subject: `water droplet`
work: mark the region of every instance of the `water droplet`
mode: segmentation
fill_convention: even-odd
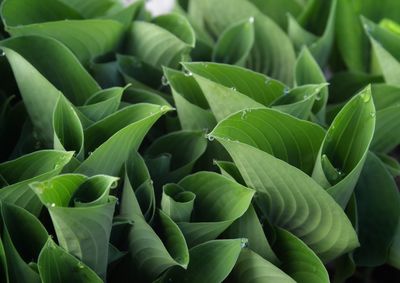
[[[2,49],[0,55],[1,56],[5,56],[5,53]]]
[[[229,88],[233,91],[234,91],[238,90],[234,87]]]
[[[207,134],[207,139],[210,141],[214,141],[215,137],[209,134]]]
[[[315,97],[315,100],[320,101],[322,98],[322,93],[320,92],[318,92]]]
[[[366,91],[364,93],[363,91],[360,95],[361,98],[364,103],[366,103],[370,101],[371,97],[371,96],[370,92]]]
[[[50,203],[52,204],[49,206],[54,207],[57,205],[55,203]]]
[[[241,113],[241,120],[243,120],[247,119],[247,111],[245,110],[244,109]]]
[[[169,84],[169,82],[166,76],[162,76],[161,81],[162,85],[164,86],[168,86]]]
[[[170,107],[166,105],[162,105],[161,107],[160,105],[160,110],[161,112],[165,112],[169,110],[170,108]]]
[[[191,77],[193,75],[192,72],[188,71],[190,70],[184,69],[184,75],[187,77]]]
[[[118,185],[118,181],[116,179],[115,182],[114,180],[110,186],[111,189],[115,189]]]
[[[80,269],[83,269],[84,267],[83,263],[81,262],[79,262],[77,266],[79,270]]]
[[[283,93],[285,95],[287,95],[290,91],[291,90],[287,87],[285,87]]]
[[[253,24],[254,22],[254,17],[250,17],[249,20],[248,20],[250,24]]]
[[[154,181],[150,179],[149,181],[150,185],[153,185],[154,183]]]
[[[244,238],[242,238],[241,241],[241,248],[244,248],[248,247],[248,239]]]
[[[372,111],[371,110],[370,115],[373,119],[376,115],[376,112],[375,111]]]

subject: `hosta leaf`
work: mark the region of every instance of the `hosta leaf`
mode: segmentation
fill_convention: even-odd
[[[286,34],[269,18],[263,14],[253,5],[247,1],[239,0],[229,1],[231,0],[207,0],[196,8],[199,15],[203,17],[204,23],[211,32],[217,37],[228,27],[242,20],[247,20],[254,16],[255,43],[248,60],[247,65],[253,69],[259,72],[265,73],[273,78],[281,80],[288,84],[292,84],[292,68],[295,60],[295,56],[292,44]]]
[[[237,141],[254,146],[277,157],[302,170],[308,174],[312,172],[313,167],[318,154],[318,150],[322,142],[324,135],[324,130],[317,125],[309,122],[300,120],[275,110],[269,109],[253,109],[250,111],[240,112],[233,115],[220,122],[210,135],[213,137]]]
[[[257,192],[255,199],[262,212],[272,224],[286,229],[298,237],[314,250],[319,257],[325,262],[329,261],[344,253],[353,249],[358,245],[357,236],[350,222],[338,204],[312,179],[300,170],[273,156],[252,146],[222,138],[215,137],[227,149],[249,187],[254,188]]]
[[[138,57],[125,55],[117,54],[117,60],[119,72],[123,75],[125,82],[130,84],[134,87],[140,89],[151,90],[151,87],[159,89],[161,82],[162,72],[155,67],[143,61]]]
[[[297,59],[295,67],[295,85],[316,84],[321,84],[326,83],[326,81],[323,73],[314,59],[307,47],[304,47],[300,53]],[[323,88],[319,95],[319,99],[315,101],[313,108],[313,112],[317,114],[320,119],[324,122],[325,109],[328,98],[328,88]]]
[[[203,92],[210,105],[211,109],[218,121],[233,113],[246,108],[250,108],[266,106],[270,104],[277,98],[283,95],[285,87],[282,83],[271,79],[266,76],[243,68],[221,64],[209,63],[185,63],[184,66],[193,75]],[[251,80],[251,84],[247,83]]]
[[[177,182],[185,176],[190,173],[195,163],[204,153],[207,147],[207,141],[204,137],[204,132],[200,131],[179,131],[177,132],[173,132],[161,137],[153,142],[146,150],[144,155],[151,174],[157,185],[158,184],[164,184],[170,182]],[[168,167],[165,168],[165,171],[160,169],[160,165],[158,161],[160,157],[167,159]]]
[[[8,184],[0,189],[0,199],[5,202],[12,203],[17,205],[23,207],[35,215],[39,215],[42,205],[35,195],[29,188],[29,184],[36,181],[41,181],[59,174],[65,165],[71,160],[72,156],[71,152],[44,150],[46,151],[38,151],[24,156],[17,159],[0,164],[0,176]]]
[[[186,57],[192,47],[167,30],[153,23],[134,21],[128,33],[128,37],[124,47],[127,54],[137,57],[143,62],[159,69],[163,66],[169,66],[167,67],[177,68],[179,63],[185,55]]]
[[[326,24],[325,29],[321,37],[317,37],[313,34],[308,34],[296,21],[292,16],[289,19],[288,33],[294,44],[299,50],[304,44],[309,47],[310,52],[319,64],[321,66],[325,66],[329,56],[333,43],[335,32],[336,8],[337,4],[337,0],[332,0],[331,2],[329,16]],[[306,33],[306,37],[304,37],[304,33]]]
[[[300,119],[306,120],[310,117],[312,108],[316,101],[318,101],[322,99],[321,91],[326,88],[326,84],[322,84],[318,85],[305,85],[297,87],[292,89],[285,95],[276,99],[272,105],[272,108],[276,109],[291,115]]]
[[[48,236],[47,232],[39,220],[25,210],[16,206],[4,203],[1,203],[2,229],[1,236],[4,247],[4,251],[7,264],[7,271],[10,282],[40,282],[39,274],[35,270],[31,268],[29,264],[37,261],[40,252]],[[29,242],[24,239],[24,235],[29,235]],[[21,225],[16,225],[17,222]]]
[[[103,282],[96,274],[96,273],[89,268],[83,263],[73,256],[69,254],[64,250],[56,245],[51,238],[49,238],[39,256],[38,267],[41,279],[43,283],[49,283],[56,282],[63,283],[72,282],[99,283]]]
[[[153,182],[143,159],[135,150],[129,156],[125,164],[125,174],[124,185],[122,191],[120,207],[120,215],[124,218],[133,220],[135,215],[142,215],[150,222],[152,221],[155,211],[155,198]]]
[[[233,162],[227,161],[220,161],[214,160],[214,164],[219,168],[221,175],[225,176],[234,180],[240,184],[245,185],[245,182],[240,174],[240,173],[236,166]]]
[[[152,22],[158,26],[163,28],[179,38],[181,40],[191,47],[194,47],[196,42],[195,34],[193,28],[185,17],[176,13],[172,13],[174,14],[169,14],[161,15],[153,19]]]
[[[394,181],[382,162],[374,154],[369,154],[355,191],[357,203],[358,217],[358,233],[361,246],[354,253],[354,259],[358,265],[367,266],[377,266],[385,263],[387,259],[390,246],[397,227],[400,215],[399,209],[400,205],[400,196],[398,190]]]
[[[31,186],[42,202],[48,208],[60,245],[70,253],[77,257],[94,270],[99,275],[104,278],[106,273],[108,254],[108,248],[103,247],[107,247],[110,235],[113,215],[116,202],[116,198],[108,196],[109,190],[116,180],[116,178],[103,175],[96,176],[84,179],[78,175],[60,175],[48,180],[44,182],[34,183]],[[68,204],[68,206],[57,206],[56,203],[63,205]],[[60,192],[54,190],[58,188]]]
[[[376,84],[372,84],[371,87],[371,91],[374,102],[375,107],[377,111],[383,110],[389,107],[396,106],[400,105],[400,87],[395,86],[382,83],[378,83]]]
[[[254,18],[252,17],[247,20],[237,23],[227,28],[220,36],[214,48],[213,53],[213,61],[218,62],[243,66],[253,46],[254,42]]]
[[[126,88],[115,87],[108,89],[102,90],[94,94],[86,101],[85,105],[79,107],[78,109],[87,117],[93,121],[96,122],[108,116],[117,111],[120,104],[121,98]]]
[[[283,229],[277,229],[277,239],[274,245],[274,248],[283,264],[279,267],[299,283],[305,283],[309,282],[320,283],[324,282],[329,283],[330,282],[328,273],[321,261],[310,248],[299,239],[289,232]]]
[[[215,126],[216,122],[211,112],[208,110],[209,106],[199,86],[193,77],[194,76],[188,76],[180,72],[168,68],[164,68],[164,74],[171,88],[181,126],[183,130],[198,130],[209,129]]]
[[[91,59],[97,56],[102,55],[115,49],[122,38],[124,28],[122,24],[116,21],[110,20],[79,20],[79,17],[68,12],[68,6],[58,1],[52,1],[56,3],[49,4],[48,0],[33,1],[31,7],[24,5],[24,1],[18,0],[7,0],[2,7],[1,13],[3,17],[6,29],[12,36],[33,35],[47,36],[57,39],[66,45],[77,57],[82,62],[87,65]],[[51,11],[47,5],[56,6],[69,14],[64,15],[60,14],[51,15],[49,12],[42,12],[41,10]]]
[[[245,214],[235,221],[223,234],[224,237],[229,238],[239,238],[239,237],[248,239],[247,247],[269,261],[273,263],[280,263],[276,255],[271,248],[269,243],[264,233],[264,231],[255,211],[253,205],[250,205],[248,209]]]
[[[186,192],[179,186],[175,184],[168,184],[163,187],[163,192],[161,202],[161,207],[162,211],[168,215],[173,221],[178,222],[189,222],[190,220],[193,209],[196,196],[193,192]]]
[[[289,13],[294,16],[297,16],[302,10],[304,3],[298,0],[282,0],[278,2],[274,0],[250,0],[259,10],[268,16],[276,22],[283,30],[287,30],[287,14]]]
[[[169,96],[165,95],[161,95],[161,93],[156,92],[149,90],[132,88],[132,87],[127,89],[124,93],[123,100],[128,103],[134,104],[139,103],[147,103],[161,105],[171,106],[171,102],[172,98]]]
[[[398,86],[400,85],[400,80],[397,78],[400,74],[400,53],[398,50],[400,46],[400,36],[390,31],[388,31],[378,26],[365,18],[362,18],[363,22],[366,32],[369,36],[372,46],[375,57],[376,58],[379,70],[382,73],[385,80],[388,84],[392,84]]]
[[[396,130],[400,127],[400,118],[399,113],[400,109],[400,105],[396,105],[398,106],[389,107],[376,112],[376,128],[371,146],[372,150],[383,153],[387,153],[393,150],[400,142],[400,134]]]
[[[80,14],[86,18],[90,18],[102,16],[106,14],[112,9],[118,8],[122,5],[112,0],[88,0],[83,2],[78,0],[57,0],[64,3],[80,13]]]
[[[84,154],[84,143],[83,128],[79,118],[77,114],[69,102],[65,98],[64,96],[59,96],[57,103],[54,110],[53,117],[54,139],[54,148],[60,150],[70,150],[76,152],[77,158],[82,158]]]
[[[61,1],[45,0],[40,0],[32,1],[28,4],[23,1],[19,0],[5,0],[2,6],[1,13],[2,11],[2,16],[5,20],[7,25],[15,26],[20,25],[26,25],[35,23],[60,20],[69,19],[81,19],[82,17],[78,12],[73,9],[69,7]]]
[[[108,117],[94,124],[85,131],[87,138],[86,140],[89,151],[94,150],[85,161],[77,168],[76,172],[90,175],[104,173],[102,174],[117,175],[130,152],[137,149],[148,130],[159,117],[171,109],[169,106],[159,106],[148,104],[138,104],[123,109]]]
[[[163,280],[160,282],[191,282],[195,283],[208,282],[222,282],[229,274],[234,266],[237,259],[244,244],[245,239],[233,239],[229,240],[219,240],[209,241],[198,245],[190,249],[190,261],[187,270],[175,268],[163,276]]]
[[[313,174],[313,178],[330,193],[337,202],[343,207],[345,207],[352,194],[367,155],[368,149],[374,133],[375,125],[375,110],[371,94],[371,88],[367,87],[350,100],[342,109],[335,118],[328,130],[320,149]]]
[[[201,172],[187,176],[177,184],[185,191],[192,192],[196,197],[191,222],[179,222],[177,223],[185,236],[187,243],[191,247],[209,240],[213,240],[236,220],[245,213],[249,206],[254,193],[255,192],[223,176],[210,172]],[[217,198],[221,201],[217,202],[213,201]]]
[[[131,274],[132,278],[139,278],[146,281],[157,279],[164,271],[173,266],[179,266],[182,268],[186,268],[189,261],[189,254],[184,237],[176,224],[165,214],[159,210],[159,225],[161,237],[159,237],[149,224],[148,225],[141,215],[134,218],[134,223],[129,233],[129,260],[131,268],[134,267],[133,273]]]
[[[377,154],[377,156],[385,166],[392,176],[395,177],[400,176],[400,164],[398,160],[388,155],[384,154]]]
[[[243,283],[259,283],[263,282],[268,283],[272,282],[277,283],[293,283],[297,281],[295,281],[277,267],[257,254],[248,249],[243,249],[229,278],[232,282]]]

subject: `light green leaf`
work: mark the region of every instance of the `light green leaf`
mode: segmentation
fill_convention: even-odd
[[[255,192],[223,176],[210,172],[201,172],[187,176],[177,184],[185,191],[192,192],[196,197],[191,222],[179,222],[177,223],[184,234],[189,247],[214,239],[247,211],[254,193]],[[214,199],[220,199],[216,203]]]
[[[252,109],[234,114],[219,123],[210,135],[218,139],[228,139],[232,141],[236,141],[256,147],[277,157],[302,170],[308,174],[311,174],[316,159],[318,155],[318,151],[324,136],[324,130],[317,125],[309,122],[300,120],[288,115],[272,109]]]
[[[349,220],[340,207],[314,180],[298,169],[281,160],[276,158],[269,154],[254,147],[239,142],[217,137],[218,141],[227,149],[249,187],[254,188],[257,192],[255,200],[260,209],[270,222],[275,225],[286,229],[301,239],[325,262],[329,261],[344,253],[353,249],[358,245],[357,236]]]
[[[252,17],[247,20],[238,22],[231,26],[226,29],[220,36],[214,48],[213,53],[213,61],[218,62],[243,66],[245,65],[246,60],[250,53],[254,43],[254,18]]]
[[[375,110],[370,86],[361,91],[348,102],[346,104],[337,115],[329,128],[320,149],[312,177],[325,188],[342,207],[345,207],[349,200],[359,177],[374,133],[375,125]]]
[[[103,282],[90,268],[73,256],[69,254],[64,250],[55,244],[51,238],[49,238],[39,256],[38,267],[41,279],[43,283],[51,283],[55,282],[64,283],[72,282],[83,283],[99,283]]]
[[[45,150],[25,155],[23,157],[0,164],[0,175],[7,185],[2,187],[0,191],[0,199],[5,202],[14,204],[23,207],[35,215],[39,215],[42,206],[39,200],[31,190],[29,184],[36,181],[41,181],[59,174],[65,165],[72,159],[73,152]]]
[[[163,276],[163,280],[160,282],[191,282],[195,283],[210,282],[223,282],[224,280],[229,274],[233,268],[243,246],[245,239],[233,239],[231,240],[217,240],[205,242],[190,249],[190,261],[187,270],[175,268]]]
[[[328,273],[321,261],[311,249],[298,238],[289,232],[283,229],[277,229],[277,239],[274,245],[274,248],[279,256],[279,258],[282,262],[280,268],[284,271],[299,283],[328,283],[330,282]]]
[[[125,108],[102,120],[94,124],[85,131],[85,142],[89,152],[93,151],[85,161],[77,168],[76,172],[89,175],[100,174],[118,175],[121,168],[130,152],[137,149],[150,127],[156,122],[158,118],[171,109],[169,106],[158,106],[150,104],[138,104]]]

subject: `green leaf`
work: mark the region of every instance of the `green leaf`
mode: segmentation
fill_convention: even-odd
[[[31,5],[25,5],[23,0],[7,0],[2,6],[1,13],[5,24],[5,28],[12,36],[35,35],[50,37],[56,39],[66,45],[77,57],[82,62],[86,65],[95,57],[105,54],[116,49],[122,37],[124,29],[122,24],[116,21],[110,20],[95,19],[91,20],[81,20],[79,15],[66,5],[58,1],[41,0],[32,2]],[[53,11],[60,11],[59,14],[53,14],[51,8],[58,9]]]
[[[13,71],[28,112],[41,140],[52,145],[53,137],[54,136],[52,123],[54,110],[59,98],[63,93],[73,104],[82,105],[91,95],[99,90],[97,83],[90,76],[66,47],[53,39],[34,36],[14,38],[4,41],[1,44],[9,61]],[[42,60],[43,56],[46,56],[47,60]]]
[[[248,249],[243,249],[229,278],[232,282],[243,283],[251,283],[249,282],[259,283],[263,282],[268,283],[292,283],[296,282],[290,277],[278,268],[257,254]]]
[[[86,18],[92,18],[102,16],[106,14],[111,10],[119,7],[121,4],[115,2],[117,1],[109,0],[88,0],[84,2],[77,0],[57,0],[64,3],[80,13],[80,14]]]
[[[379,266],[386,262],[391,244],[397,228],[398,222],[400,218],[400,196],[396,184],[382,162],[374,155],[370,153],[367,159],[355,191],[357,203],[358,223],[358,233],[361,246],[354,251],[354,258],[357,265],[366,266]]]
[[[235,221],[223,234],[224,238],[239,238],[239,237],[248,239],[247,247],[270,262],[275,263],[279,263],[279,260],[274,252],[271,248],[269,243],[264,233],[264,231],[255,211],[253,205],[250,205],[248,209],[245,214]]]
[[[131,271],[130,276],[136,279],[140,278],[141,281],[148,282],[154,280],[170,267],[175,266],[180,266],[180,268],[186,268],[189,261],[189,252],[184,237],[176,224],[163,212],[159,211],[159,226],[161,236],[157,235],[150,225],[146,223],[142,216],[136,216],[132,227],[129,233],[129,264]]]
[[[213,61],[218,62],[237,65],[243,66],[253,46],[254,42],[254,18],[252,17],[247,20],[236,23],[225,30],[220,36],[214,48],[213,53]]]
[[[257,191],[255,200],[261,211],[273,225],[286,229],[301,239],[325,262],[329,261],[344,253],[353,249],[358,245],[357,236],[350,222],[340,207],[314,180],[298,169],[279,159],[261,150],[243,143],[232,141],[216,136],[217,140],[224,146],[232,157],[247,185]]]
[[[310,52],[319,64],[321,66],[325,66],[330,54],[333,44],[335,32],[336,10],[337,4],[337,0],[332,0],[330,5],[330,9],[328,19],[323,34],[319,37],[315,36],[314,34],[310,33],[302,28],[293,17],[289,17],[288,33],[294,44],[299,50],[304,44],[309,47]],[[319,1],[313,1],[316,3]]]
[[[371,150],[382,153],[388,153],[395,149],[398,144],[400,144],[400,134],[396,131],[400,125],[400,118],[399,113],[400,109],[400,105],[390,107],[380,110],[376,112],[376,126],[373,140],[371,144]]]
[[[200,8],[201,12],[204,16],[205,25],[212,32],[214,36],[219,36],[226,28],[239,21],[248,19],[254,16],[254,46],[247,63],[247,66],[257,71],[268,75],[273,78],[280,80],[287,84],[292,84],[293,68],[295,60],[295,55],[293,47],[288,37],[283,30],[268,17],[263,14],[253,5],[249,2],[241,0],[207,0]]]
[[[229,274],[233,268],[243,246],[245,239],[233,239],[231,240],[217,240],[205,242],[190,249],[190,262],[187,268],[187,270],[175,268],[163,276],[162,282],[191,282],[195,283],[208,282],[223,282],[224,280]]]
[[[377,156],[380,160],[385,166],[386,168],[394,178],[400,175],[400,164],[397,159],[388,155],[384,154],[377,154]]]
[[[255,192],[223,176],[210,172],[201,172],[187,176],[177,184],[185,191],[193,193],[196,197],[192,217],[190,222],[179,222],[177,223],[184,234],[189,247],[214,239],[247,211],[254,193]],[[213,201],[218,198],[218,202]]]
[[[71,160],[72,156],[71,152],[44,150],[25,155],[17,159],[0,164],[0,177],[8,184],[0,189],[0,199],[5,202],[14,204],[23,207],[35,215],[39,215],[42,206],[39,200],[31,190],[28,185],[33,182],[45,180],[59,174],[65,165]]]
[[[328,283],[330,282],[328,273],[321,261],[311,249],[298,238],[289,232],[283,229],[277,229],[277,239],[274,245],[274,248],[283,264],[279,267],[283,270],[295,280],[300,283],[321,283],[323,282]]]
[[[197,130],[210,129],[214,127],[216,123],[215,119],[211,112],[208,110],[209,106],[199,86],[193,77],[169,68],[164,68],[164,74],[167,81],[171,88],[180,123],[183,130]]]
[[[392,245],[391,245],[388,257],[388,263],[397,268],[400,269],[400,225],[400,221],[399,221],[393,240]]]
[[[98,283],[103,282],[90,268],[80,261],[55,244],[51,238],[49,238],[39,256],[38,267],[41,279],[43,283],[60,282],[58,283],[77,282]]]
[[[93,121],[96,122],[110,115],[118,110],[120,104],[121,98],[126,88],[118,87],[115,87],[103,90],[102,90],[94,94],[86,101],[85,105],[79,107],[78,109],[87,117]]]
[[[277,109],[300,119],[306,120],[312,115],[311,111],[315,103],[323,99],[321,92],[326,88],[327,84],[322,84],[318,85],[305,85],[297,87],[292,89],[285,95],[276,99],[272,105],[272,108]]]
[[[193,192],[186,192],[179,186],[175,184],[168,184],[163,187],[163,192],[161,202],[161,207],[162,211],[168,215],[173,221],[178,222],[189,222],[190,220],[193,209],[196,196]]]
[[[300,120],[288,115],[272,109],[250,109],[232,115],[219,123],[209,136],[219,139],[228,139],[232,141],[236,141],[256,147],[277,157],[302,170],[310,175],[318,155],[318,151],[324,137],[324,130],[317,125],[309,122]]]
[[[153,142],[146,150],[144,155],[150,172],[157,185],[158,184],[164,184],[170,182],[177,182],[185,176],[190,174],[196,161],[203,155],[207,147],[207,141],[202,131],[179,131],[177,132],[173,132],[161,137]],[[160,157],[167,160],[168,165],[163,171],[158,161]]]
[[[318,65],[314,58],[305,46],[300,53],[297,59],[295,67],[295,84],[300,86],[307,84],[321,84],[326,83],[325,77],[322,71]],[[320,93],[318,98],[315,102],[313,108],[313,112],[317,114],[317,115],[324,124],[325,109],[328,99],[328,88],[323,88]]]
[[[32,188],[40,198],[43,204],[47,206],[60,245],[67,251],[81,260],[90,267],[101,277],[105,279],[108,255],[108,244],[111,231],[112,219],[116,202],[115,198],[108,195],[110,187],[113,185],[117,178],[102,175],[84,179],[78,175],[60,175],[46,181],[32,184]],[[62,205],[68,204],[68,206],[57,206],[56,203]],[[53,189],[60,188],[60,192]]]
[[[285,87],[282,83],[271,79],[264,75],[239,67],[221,64],[211,63],[185,63],[184,66],[195,78],[208,102],[214,115],[218,121],[233,113],[246,108],[252,108],[266,106],[270,105],[275,99],[283,95]]]
[[[187,56],[191,50],[191,46],[166,29],[153,23],[142,22],[140,21],[135,21],[128,32],[128,36],[125,45],[125,50],[127,54],[135,56],[145,63],[150,65],[159,69],[163,66],[169,66],[167,67],[177,68],[183,57]]]
[[[130,152],[137,149],[150,127],[156,122],[158,118],[171,109],[169,106],[158,106],[150,104],[138,104],[125,108],[102,120],[94,124],[85,130],[86,144],[89,152],[93,151],[89,156],[76,170],[76,172],[89,175],[100,174],[118,175],[121,168]],[[122,143],[123,147],[120,146]]]
[[[342,207],[345,207],[352,194],[362,169],[374,133],[375,125],[375,110],[370,87],[368,86],[351,99],[341,110],[335,118],[328,130],[321,146],[312,177],[325,188]]]
[[[40,252],[45,243],[48,236],[47,232],[38,219],[22,208],[9,204],[1,203],[2,231],[1,236],[4,249],[4,252],[7,263],[7,271],[10,282],[40,282],[39,274],[35,270],[30,267],[30,263],[37,261]],[[29,241],[26,241],[25,235],[29,235]],[[17,222],[21,225],[16,225]]]
[[[398,86],[400,85],[400,81],[398,78],[400,74],[400,65],[399,61],[400,57],[400,52],[397,51],[400,46],[400,36],[396,34],[392,33],[381,28],[364,18],[363,17],[363,22],[365,26],[366,32],[368,33],[372,46],[374,54],[376,57],[379,68],[382,73],[385,80],[388,84],[392,84]]]

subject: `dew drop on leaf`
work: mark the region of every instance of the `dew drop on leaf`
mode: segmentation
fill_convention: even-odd
[[[161,81],[162,85],[164,86],[168,86],[169,84],[169,82],[166,76],[162,76]]]

